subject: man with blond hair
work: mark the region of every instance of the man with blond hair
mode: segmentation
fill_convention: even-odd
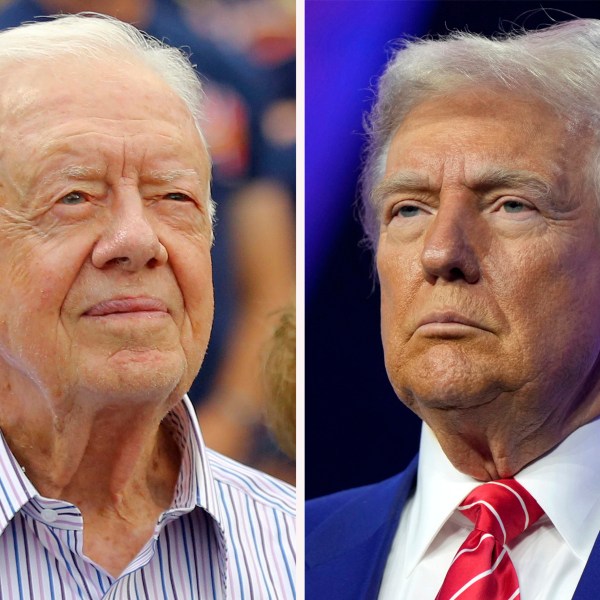
[[[600,577],[600,503],[600,420],[600,249],[598,155],[600,147],[600,21],[575,20],[539,31],[508,34],[492,39],[465,33],[406,43],[388,63],[369,122],[370,146],[363,179],[364,222],[374,250],[381,293],[381,327],[387,373],[397,396],[424,420],[419,456],[404,473],[384,482],[318,499],[307,506],[307,599],[555,600],[596,598]]]

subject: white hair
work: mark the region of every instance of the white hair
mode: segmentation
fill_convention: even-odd
[[[103,60],[117,56],[121,63],[131,61],[133,66],[143,64],[164,80],[189,109],[201,139],[207,145],[201,128],[203,97],[202,85],[195,70],[188,57],[182,50],[171,47],[128,24],[111,17],[94,13],[82,13],[77,15],[57,15],[43,20],[25,23],[17,27],[0,32],[0,71],[33,61],[71,56],[82,59]],[[214,204],[208,189],[208,209],[212,221],[214,217]]]
[[[377,248],[378,214],[372,195],[373,189],[383,176],[391,139],[410,110],[425,100],[457,92],[465,88],[499,88],[542,100],[562,118],[569,130],[586,127],[597,141],[591,151],[592,168],[590,182],[600,199],[600,143],[600,20],[580,19],[555,25],[541,30],[504,33],[491,39],[470,33],[454,32],[442,38],[405,41],[389,62],[379,82],[376,102],[365,122],[368,140],[361,184],[362,198],[362,219],[371,247]]]

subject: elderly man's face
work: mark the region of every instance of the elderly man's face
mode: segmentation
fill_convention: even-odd
[[[140,400],[186,391],[204,355],[212,322],[213,301],[210,258],[211,228],[206,206],[210,171],[208,156],[184,104],[159,78],[142,67],[120,67],[118,59],[105,63],[80,64],[71,59],[59,61],[60,70],[46,64],[20,70],[4,79],[0,109],[0,183],[1,187],[0,212],[0,357],[12,385],[28,385],[48,396],[120,399],[124,396]]]
[[[392,139],[384,177],[376,191],[381,209],[381,229],[377,256],[382,298],[382,331],[388,374],[397,393],[422,416],[428,409],[483,406],[507,392],[528,400],[515,406],[496,404],[497,410],[533,411],[540,419],[565,419],[593,370],[600,351],[600,231],[595,198],[581,185],[584,141],[570,138],[556,117],[544,106],[513,96],[479,92],[428,101],[413,109]]]

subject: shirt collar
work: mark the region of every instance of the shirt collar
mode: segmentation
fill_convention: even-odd
[[[2,534],[15,515],[33,498],[39,494],[26,475],[24,468],[20,466],[7,444],[3,434],[0,431],[0,535]]]
[[[177,482],[173,501],[170,511],[177,510],[188,510],[197,506],[205,510],[216,522],[221,530],[224,530],[221,506],[218,500],[216,486],[212,474],[207,450],[202,437],[194,408],[186,395],[164,419],[165,424],[169,427],[181,453],[182,459],[179,477]]]
[[[184,512],[188,512],[197,507],[203,509],[212,517],[219,529],[220,537],[225,538],[222,511],[216,491],[216,485],[213,479],[207,450],[201,435],[194,408],[186,395],[165,417],[164,422],[169,427],[182,455],[182,462],[172,505],[165,514],[176,516]],[[0,536],[14,517],[31,499],[41,497],[10,449],[3,434],[0,431]]]
[[[600,463],[600,418],[579,428],[548,454],[531,463],[519,473],[515,477],[535,498],[572,551],[582,560],[586,560],[590,553],[600,529]]]
[[[201,434],[195,411],[188,397],[182,399],[164,419],[165,425],[169,427],[175,441],[179,447],[182,456],[180,471],[171,507],[162,516],[160,520],[161,525],[198,507],[203,510],[211,517],[216,530],[219,547],[219,560],[221,584],[224,595],[227,588],[227,574],[228,548],[223,519],[223,509],[218,499],[216,482],[213,478],[208,453]]]
[[[597,475],[600,470],[600,420],[596,420],[578,429],[550,452],[527,466],[515,477],[534,497],[543,509],[555,528],[576,555],[581,558],[588,557],[600,527],[600,479]],[[413,513],[408,525],[408,546],[414,549],[408,560],[408,570],[412,571],[420,561],[437,534],[456,509],[465,496],[482,483],[458,471],[447,458],[431,429],[424,423],[421,438],[416,490],[413,500]]]
[[[427,424],[423,423],[420,445],[417,484],[412,507],[413,513],[408,523],[407,546],[413,549],[407,561],[408,572],[414,569],[441,528],[462,500],[478,483],[472,478],[456,470],[443,452],[434,434]]]

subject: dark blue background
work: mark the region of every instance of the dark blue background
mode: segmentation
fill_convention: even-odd
[[[372,103],[372,86],[390,54],[394,40],[406,35],[420,36],[458,29],[489,35],[512,28],[512,24],[530,29],[578,16],[600,18],[600,2],[403,1],[306,0],[306,58],[306,356],[306,498],[310,498],[345,488],[381,480],[405,467],[418,448],[419,420],[396,398],[386,377],[379,333],[379,293],[372,274],[372,258],[369,251],[361,247],[362,231],[354,215],[362,144],[362,116]]]

